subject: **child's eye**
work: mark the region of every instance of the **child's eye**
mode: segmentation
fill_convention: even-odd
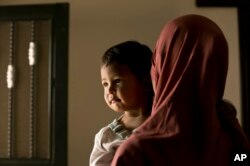
[[[102,83],[103,87],[107,87],[108,85],[108,83],[106,82],[104,82]]]
[[[115,79],[114,83],[116,84],[121,82],[121,80],[119,79]]]

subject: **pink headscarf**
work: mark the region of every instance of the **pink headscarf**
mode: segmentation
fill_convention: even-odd
[[[112,166],[129,166],[134,165],[138,166],[151,165],[159,166],[164,165],[172,165],[176,166],[183,165],[202,166],[221,165],[219,166],[229,165],[229,155],[233,148],[249,148],[249,143],[235,116],[235,108],[229,103],[223,101],[223,97],[228,66],[228,48],[226,40],[220,28],[212,21],[202,16],[194,15],[187,15],[175,19],[167,23],[161,33],[156,45],[152,62],[151,75],[153,81],[155,85],[155,96],[151,115],[143,125],[125,142],[119,147],[113,160]],[[232,136],[237,132],[237,137]]]

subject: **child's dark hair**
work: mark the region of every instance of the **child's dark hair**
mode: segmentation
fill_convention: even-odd
[[[109,65],[116,64],[120,64],[127,65],[130,69],[135,75],[138,79],[142,79],[148,76],[149,76],[151,65],[152,52],[150,48],[147,46],[140,43],[136,41],[127,41],[113,46],[107,50],[104,54],[102,58],[102,65],[108,66]]]

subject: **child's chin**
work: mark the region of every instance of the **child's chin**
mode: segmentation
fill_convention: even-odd
[[[125,110],[121,109],[115,108],[117,109],[113,109],[113,111],[119,113],[123,113],[124,111]]]

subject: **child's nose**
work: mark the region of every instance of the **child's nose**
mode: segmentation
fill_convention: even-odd
[[[108,89],[108,92],[111,94],[115,93],[115,87],[112,85],[110,85]]]

